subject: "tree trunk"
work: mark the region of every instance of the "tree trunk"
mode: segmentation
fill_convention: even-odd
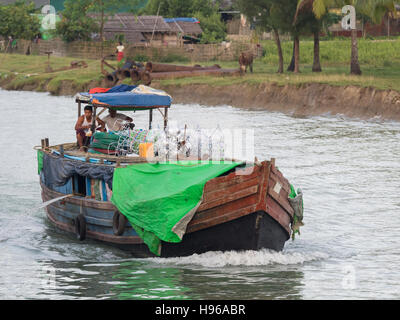
[[[295,67],[295,41],[293,45],[293,49],[292,58],[290,64],[287,69],[287,71],[292,72],[294,71]]]
[[[295,54],[295,62],[294,73],[300,73],[300,65],[299,67],[300,59],[300,43],[299,36],[296,36],[295,39],[295,44],[294,48]]]
[[[275,39],[277,45],[279,60],[279,68],[277,73],[283,73],[284,63],[283,55],[280,38],[278,30],[274,29],[274,33]]]
[[[102,10],[101,8],[101,15],[100,32],[101,50],[101,56],[104,57],[104,30],[105,20],[104,22],[105,17],[103,16],[105,16],[103,4],[101,1]]]
[[[351,31],[352,50],[351,51],[351,74],[354,75],[360,75],[362,74],[359,63],[358,54],[358,46],[357,31],[356,29]]]
[[[320,62],[320,44],[319,31],[315,31],[317,32],[314,32],[314,56],[312,72],[322,72],[322,70]]]

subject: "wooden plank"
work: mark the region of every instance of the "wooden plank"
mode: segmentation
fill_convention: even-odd
[[[292,220],[290,216],[288,214],[272,197],[268,196],[266,200],[267,212],[270,216],[276,220],[279,224],[287,230],[289,234],[291,233],[290,228],[291,220]]]
[[[88,239],[89,238],[106,242],[117,244],[143,244],[143,240],[140,237],[136,236],[119,237],[110,235],[102,234],[92,231],[88,230],[86,234]],[[75,234],[75,230],[74,226],[64,223],[57,221],[51,213],[47,210],[46,210],[49,220],[57,227],[62,230]]]
[[[240,190],[239,190],[235,192],[232,190],[229,192],[225,192],[221,194],[221,192],[220,191],[217,195],[217,199],[216,196],[213,201],[209,201],[203,202],[203,204],[199,207],[198,212],[206,210],[226,204],[226,203],[241,199],[257,193],[258,189],[258,185],[253,186]],[[240,185],[235,188],[243,187]]]
[[[91,199],[88,199],[77,196],[73,197],[67,198],[61,201],[63,201],[85,207],[89,207],[97,209],[99,209],[107,211],[114,211],[118,209],[110,202],[99,201]],[[41,182],[42,192],[50,199],[54,199],[60,197],[65,196],[65,194],[59,193],[48,188]]]
[[[272,171],[273,175],[273,177],[276,176],[279,180],[280,181],[286,185],[288,186],[288,190],[290,190],[290,182],[283,176],[282,172],[280,172],[275,166]]]
[[[224,182],[218,185],[205,186],[204,191],[204,198],[210,199],[207,197],[217,197],[218,194],[222,194],[227,192],[225,191],[229,189],[234,189],[242,185],[246,187],[253,185],[259,185],[260,181],[260,177],[246,178],[243,177],[239,178],[240,177]],[[212,195],[214,194],[215,196]]]
[[[258,167],[253,167],[255,168],[252,174],[248,175],[238,175],[234,172],[233,172],[228,175],[220,177],[215,178],[207,182],[205,186],[204,192],[215,191],[224,189],[233,185],[243,183],[248,180],[255,179],[253,178],[259,177],[260,173],[260,171]]]
[[[232,212],[239,209],[254,205],[256,205],[258,200],[256,195],[252,195],[245,198],[239,199],[218,207],[209,209],[201,212],[197,211],[191,223],[194,224],[202,220],[205,220]]]
[[[255,178],[247,180],[244,180],[240,183],[236,183],[230,184],[222,188],[211,189],[209,188],[204,190],[203,198],[203,202],[212,201],[216,199],[220,198],[226,195],[227,194],[235,192],[242,189],[245,189],[252,186],[258,186],[259,184],[259,180],[256,176]]]
[[[257,211],[266,211],[266,199],[268,187],[270,179],[270,173],[272,164],[269,162],[264,162],[262,163],[261,172],[261,176],[259,192],[258,196]]]
[[[285,179],[283,179],[274,173],[272,172],[270,176],[271,180],[275,182],[272,184],[276,184],[274,183],[279,182],[282,186],[283,190],[284,189],[289,195],[291,191],[290,189],[290,185],[289,182]]]
[[[275,200],[287,211],[289,215],[293,217],[294,213],[294,211],[292,207],[291,207],[286,194],[282,189],[280,193],[278,195],[274,190],[274,186],[270,186],[268,194]]]
[[[196,232],[197,231],[208,228],[237,219],[255,212],[255,205],[252,205],[232,211],[226,212],[225,214],[210,218],[206,220],[196,221],[195,222],[188,225],[187,232],[188,233]]]

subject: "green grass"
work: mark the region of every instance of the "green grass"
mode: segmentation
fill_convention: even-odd
[[[168,85],[174,84],[181,85],[193,83],[217,85],[238,84],[242,83],[257,84],[268,82],[273,82],[279,85],[293,84],[298,85],[309,83],[319,83],[340,86],[354,85],[364,87],[374,87],[378,89],[391,89],[400,91],[400,38],[392,40],[369,40],[359,39],[359,57],[361,68],[363,72],[363,76],[350,76],[350,64],[351,46],[350,39],[321,41],[320,45],[321,61],[323,73],[312,73],[313,55],[313,40],[301,41],[300,55],[301,73],[297,75],[286,71],[281,75],[276,73],[279,61],[275,42],[271,41],[263,41],[262,45],[266,53],[262,58],[255,59],[254,68],[254,74],[248,73],[243,77],[225,78],[213,78],[207,77],[170,80],[163,80],[162,83]],[[291,41],[283,41],[282,46],[284,55],[285,69],[290,62],[293,50]],[[217,62],[224,68],[238,68],[238,62]],[[201,65],[212,65],[216,62],[211,62]]]
[[[282,86],[287,84],[296,85],[311,83],[320,83],[338,86],[354,85],[364,87],[374,87],[378,89],[392,89],[400,92],[400,38],[390,40],[359,40],[359,57],[363,76],[349,76],[350,66],[350,39],[321,41],[321,61],[323,73],[312,73],[313,51],[313,41],[309,40],[301,41],[300,55],[301,69],[301,74],[288,73],[276,74],[278,61],[276,46],[273,41],[263,41],[262,44],[265,49],[265,56],[257,59],[254,64],[254,74],[248,73],[242,77],[199,77],[158,81],[163,85],[209,84],[215,86],[223,86],[235,84],[244,84],[257,85],[263,83],[275,83]],[[47,56],[33,56],[0,54],[0,84],[9,89],[19,89],[30,85],[37,88],[57,93],[66,81],[71,82],[76,90],[87,88],[92,81],[100,81],[102,77],[99,60],[85,60],[88,64],[88,68],[70,70],[53,73],[45,73],[47,62]],[[79,59],[71,58],[51,57],[51,68],[56,69],[70,65],[71,61]],[[209,65],[219,64],[224,68],[238,68],[238,61],[229,62],[211,61],[207,63],[201,62],[192,62],[178,63],[188,65],[192,64]],[[292,41],[282,41],[284,55],[285,67],[290,63],[292,51]],[[8,80],[3,79],[7,74]],[[126,79],[125,84],[130,82]]]
[[[370,67],[397,66],[400,64],[400,39],[394,40],[370,40],[358,39],[359,57],[360,64]],[[322,64],[326,66],[346,65],[349,61],[351,53],[351,42],[349,38],[344,40],[332,40],[320,42],[320,55]],[[312,40],[301,41],[300,50],[300,61],[304,64],[313,64],[313,48],[314,44]],[[276,44],[272,41],[263,41],[262,44],[266,50],[266,54],[262,61],[268,64],[274,64],[278,63],[278,57],[276,51]],[[291,41],[283,41],[282,46],[285,61],[290,62],[293,49]]]
[[[64,81],[70,81],[75,87],[79,88],[84,87],[94,80],[101,80],[102,76],[100,72],[100,63],[96,60],[86,60],[89,68],[79,69],[73,69],[50,73],[45,72],[47,64],[47,56],[30,56],[14,54],[0,54],[0,80],[7,89],[19,89],[25,86],[35,85],[45,91],[50,91],[56,93],[61,89],[61,86]],[[71,61],[75,61],[79,59],[69,58],[51,57],[50,63],[53,71],[70,65]],[[5,80],[6,77],[13,80],[9,82]]]

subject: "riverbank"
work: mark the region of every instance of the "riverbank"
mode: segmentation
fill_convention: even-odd
[[[154,81],[152,86],[165,90],[173,96],[175,103],[196,103],[206,105],[227,105],[254,110],[265,110],[282,112],[300,117],[327,114],[335,115],[340,114],[350,117],[365,119],[378,117],[384,120],[393,120],[400,121],[400,75],[396,68],[372,67],[364,67],[364,75],[360,77],[345,74],[347,66],[326,66],[323,73],[316,74],[311,72],[309,66],[304,65],[302,74],[287,73],[280,75],[275,73],[275,66],[258,60],[254,65],[255,73],[246,75],[242,77],[202,77]],[[0,87],[7,90],[19,90],[49,92],[54,95],[72,96],[79,92],[86,91],[91,87],[105,86],[100,70],[100,63],[96,60],[86,60],[88,67],[84,69],[74,69],[51,73],[43,73],[47,63],[47,57],[39,56],[7,55],[0,55]],[[54,70],[69,65],[73,58],[63,58],[51,57],[51,65]],[[235,62],[221,63],[222,67],[235,68]],[[130,84],[130,79],[125,81]]]
[[[228,105],[253,110],[264,110],[282,112],[297,117],[315,116],[327,114],[334,115],[343,115],[347,117],[364,119],[379,118],[383,120],[391,120],[400,121],[400,92],[392,90],[378,90],[374,88],[365,88],[354,86],[348,86],[342,87],[316,83],[304,84],[299,86],[291,85],[278,85],[274,83],[263,83],[258,85],[242,84],[219,87],[205,84],[167,85],[156,85],[156,87],[163,89],[173,96],[175,103],[196,103],[209,106]]]

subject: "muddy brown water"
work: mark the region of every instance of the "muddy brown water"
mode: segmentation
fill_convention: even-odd
[[[174,105],[170,113],[171,120],[194,127],[250,128],[255,132],[256,155],[260,159],[276,158],[277,166],[294,185],[302,188],[305,199],[305,225],[296,240],[287,243],[282,254],[264,250],[257,252],[211,252],[184,258],[164,259],[132,259],[127,253],[90,241],[79,243],[74,237],[57,231],[47,220],[43,209],[31,210],[41,205],[36,155],[32,147],[39,144],[42,138],[49,137],[51,144],[73,141],[76,110],[71,97],[54,97],[44,93],[0,91],[1,120],[0,213],[0,299],[87,299],[349,299],[400,298],[400,234],[400,122],[380,122],[379,118],[368,121],[327,116],[297,118],[266,111],[252,111],[225,106],[211,107],[192,104]],[[147,114],[132,114],[138,126],[147,125]]]

